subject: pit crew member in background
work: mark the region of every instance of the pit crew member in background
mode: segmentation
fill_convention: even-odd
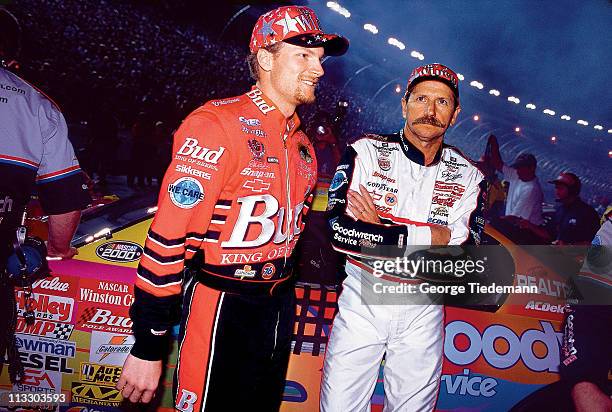
[[[324,72],[321,63],[323,55],[342,55],[348,47],[348,41],[342,37],[322,32],[316,14],[308,7],[284,6],[260,16],[252,32],[248,62],[256,84],[250,91],[240,96],[208,102],[187,117],[174,136],[173,159],[163,181],[156,215],[149,231],[139,268],[131,314],[135,342],[117,386],[130,401],[150,402],[158,383],[171,326],[182,317],[175,380],[175,407],[182,411],[201,410],[218,411],[227,409],[273,411],[278,409],[282,400],[293,326],[294,294],[291,279],[292,251],[298,239],[316,180],[317,165],[313,148],[300,126],[300,121],[295,111],[297,106],[314,102],[316,85]],[[194,279],[183,279],[186,262]],[[183,288],[182,316],[179,313]]]
[[[612,365],[612,308],[610,304],[612,295],[612,209],[608,209],[603,217],[603,223],[593,240],[583,266],[575,281],[583,301],[566,306],[566,316],[564,328],[564,338],[561,353],[560,371],[562,380],[567,384],[576,412],[606,412],[612,410],[612,382],[609,378]]]
[[[17,239],[16,232],[32,192],[36,189],[44,212],[49,215],[47,252],[48,256],[69,259],[78,252],[70,244],[80,220],[81,211],[90,201],[84,177],[68,137],[68,130],[63,115],[55,104],[33,86],[8,70],[8,66],[16,67],[20,38],[20,27],[16,19],[5,8],[0,8],[0,59],[2,63],[0,69],[0,124],[2,128],[0,135],[0,223],[0,303],[15,302],[10,296],[13,292],[13,285],[8,283],[5,271],[8,257],[13,253],[13,246]],[[9,361],[13,363],[16,352],[13,332],[15,320],[6,315],[13,312],[11,307],[2,309],[3,316],[0,325],[0,357],[4,355],[6,348],[9,352]]]
[[[508,192],[506,199],[505,215],[493,223],[495,227],[518,244],[547,244],[547,236],[542,235],[541,226],[544,222],[542,212],[543,194],[540,183],[536,175],[537,161],[534,155],[530,153],[522,153],[517,156],[511,166],[504,164],[500,152],[497,138],[492,135],[488,140],[486,157],[488,165],[503,173],[503,177],[509,185]]]
[[[581,182],[578,176],[570,172],[563,172],[555,179],[548,182],[555,185],[555,201],[559,204],[556,210],[549,229],[555,244],[564,245],[588,245],[595,235],[599,227],[599,216],[593,207],[586,203],[580,198]]]
[[[528,230],[536,235],[539,239],[543,239],[546,244],[565,245],[589,245],[599,228],[599,217],[595,209],[580,198],[581,182],[578,176],[570,172],[561,172],[557,178],[548,182],[555,185],[555,200],[558,204],[552,219],[545,226],[537,226],[527,222],[521,222],[520,227]]]
[[[401,105],[405,124],[399,133],[387,135],[366,135],[348,147],[339,165],[329,190],[329,223],[332,229],[334,249],[347,254],[346,277],[338,303],[339,311],[334,322],[325,358],[320,403],[322,411],[366,411],[376,384],[381,358],[386,357],[384,369],[385,411],[433,410],[435,404],[442,367],[443,337],[443,305],[421,294],[395,305],[382,296],[376,305],[362,299],[377,280],[365,257],[375,258],[377,246],[400,250],[406,245],[457,245],[469,242],[479,242],[484,220],[482,216],[485,195],[483,175],[460,151],[443,143],[445,132],[455,121],[460,110],[457,74],[441,64],[430,64],[417,68],[411,73]]]
[[[496,137],[491,134],[487,143],[487,149],[491,149],[486,158],[494,168],[503,173],[505,179],[510,185],[506,199],[506,213],[501,219],[507,225],[525,230],[528,224],[539,226],[544,222],[542,215],[542,204],[544,197],[536,172],[538,163],[534,155],[530,153],[520,153],[511,165],[507,166],[504,162],[499,151],[499,144]],[[531,239],[527,238],[525,242],[530,243]]]
[[[510,217],[515,220],[520,219],[526,220],[535,225],[541,225],[543,222],[542,211],[543,193],[538,179],[536,175],[537,161],[534,155],[530,153],[522,153],[517,156],[511,166],[507,166],[503,161],[499,149],[499,145],[496,136],[490,136],[488,146],[491,150],[489,159],[494,167],[503,174],[504,179],[508,181],[510,185],[506,201],[505,216]]]

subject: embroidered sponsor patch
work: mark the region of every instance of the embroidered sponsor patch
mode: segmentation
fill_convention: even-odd
[[[204,191],[200,182],[196,179],[189,177],[181,177],[173,183],[169,184],[167,190],[170,195],[170,198],[173,204],[181,208],[187,209],[192,208],[204,199]]]
[[[298,149],[301,159],[307,163],[312,163],[313,159],[308,149],[308,147],[302,144],[298,144]]]
[[[274,264],[270,263],[267,263],[263,266],[262,271],[262,278],[266,280],[268,280],[272,278],[275,273],[275,268]]]
[[[378,164],[381,170],[384,171],[389,171],[391,168],[391,162],[387,157],[381,156],[379,157],[378,158]]]
[[[397,196],[392,193],[387,193],[385,196],[385,203],[389,206],[395,206],[395,205],[397,202]]]
[[[212,101],[211,104],[217,107],[237,102],[241,99],[238,98],[230,98],[232,99],[228,99]]]
[[[374,144],[373,145],[380,156],[387,157],[392,156],[390,155],[394,152],[392,151],[397,151],[400,149],[396,146],[390,147],[388,143],[382,143],[382,145],[378,145]]]
[[[210,148],[199,146],[199,140],[191,137],[187,137],[182,145],[176,153],[176,156],[183,156],[203,161],[208,164],[212,164],[216,165],[226,149],[220,146],[218,150],[211,150]]]
[[[450,170],[446,170],[442,171],[441,176],[443,180],[452,182],[462,177],[463,175],[464,174],[454,172]]]
[[[264,144],[255,139],[250,139],[248,142],[248,146],[255,160],[261,161],[265,153],[265,149]]]
[[[246,118],[242,116],[240,116],[239,119],[239,121],[247,126],[254,127],[260,126],[261,124],[260,120],[255,118]]]
[[[242,269],[237,269],[234,274],[234,277],[237,277],[241,279],[248,278],[254,278],[256,274],[256,271],[251,269],[253,268],[249,265],[245,265]]]
[[[330,192],[333,192],[337,190],[345,184],[348,183],[348,178],[347,180],[346,172],[340,170],[335,173],[335,174],[331,182],[329,189]]]
[[[253,192],[260,193],[269,190],[271,184],[260,179],[253,179],[255,180],[250,180],[245,182],[242,187],[249,189]]]

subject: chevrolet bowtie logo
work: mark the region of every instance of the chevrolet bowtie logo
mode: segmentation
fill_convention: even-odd
[[[264,190],[268,190],[270,187],[270,183],[264,181],[260,179],[253,179],[255,180],[250,180],[244,183],[243,187],[249,189],[254,192],[259,193],[263,192]]]

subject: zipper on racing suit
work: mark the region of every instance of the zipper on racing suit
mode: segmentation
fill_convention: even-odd
[[[289,156],[287,148],[287,142],[289,135],[289,125],[287,121],[285,121],[285,131],[283,137],[283,143],[285,159],[285,170],[286,188],[287,202],[285,218],[286,234],[284,262],[285,268],[287,264],[287,255],[290,239],[290,230],[292,219],[291,196],[290,192],[291,188],[290,186],[289,167]]]
[[[284,269],[286,269],[287,263],[287,256],[290,240],[290,228],[292,224],[291,191],[289,172],[289,158],[287,146],[287,141],[289,134],[289,126],[286,120],[285,122],[285,131],[282,137],[283,143],[285,162],[286,197],[287,198],[285,219],[286,233],[284,261]],[[277,318],[275,326],[273,350],[271,354],[271,358],[273,357],[277,346],[278,331],[278,327],[280,320],[280,308],[277,312]]]

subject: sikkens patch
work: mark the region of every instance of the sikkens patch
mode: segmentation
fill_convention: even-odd
[[[204,199],[204,192],[203,187],[198,180],[190,177],[181,177],[173,183],[169,184],[167,189],[173,204],[181,208],[188,209],[197,205],[200,201]]]

